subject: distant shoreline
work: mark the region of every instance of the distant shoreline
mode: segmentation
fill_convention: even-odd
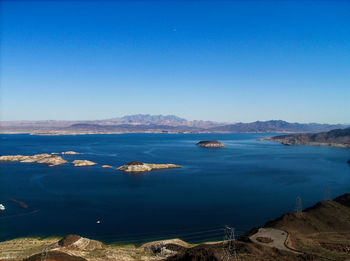
[[[285,132],[281,131],[271,132],[242,132],[220,131],[212,131],[190,132],[173,132],[153,131],[147,132],[141,131],[139,132],[100,132],[102,133],[96,132],[93,133],[89,132],[79,132],[51,133],[46,133],[24,132],[0,132],[0,136],[2,134],[9,134],[13,135],[18,134],[25,134],[39,136],[49,136],[80,135],[98,135],[103,134],[107,135],[112,134],[226,134],[241,133],[272,134],[291,134],[296,132]]]

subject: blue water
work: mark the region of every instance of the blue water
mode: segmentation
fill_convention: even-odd
[[[350,156],[350,150],[330,147],[287,146],[267,141],[255,141],[259,137],[272,136],[265,134],[236,134],[137,134],[58,136],[0,135],[0,155],[19,154],[28,155],[72,150],[84,153],[80,155],[63,156],[66,160],[82,159],[93,160],[101,165],[86,167],[74,167],[70,164],[53,167],[35,163],[0,163],[0,201],[8,208],[0,214],[0,241],[25,236],[60,236],[73,233],[107,242],[139,243],[151,240],[178,237],[191,242],[222,239],[224,225],[234,226],[237,232],[241,233],[255,226],[261,226],[266,222],[294,209],[296,196],[301,196],[303,207],[307,207],[324,198],[325,187],[329,187],[333,197],[350,191],[350,167],[346,162]],[[151,163],[172,163],[182,165],[181,169],[160,170],[141,174],[129,174],[112,169],[104,169],[99,166],[106,164],[117,167],[133,160]],[[216,139],[222,141],[227,147],[219,149],[208,149],[195,146],[196,142],[207,139]],[[13,198],[25,202],[29,207],[25,210],[7,198]],[[98,219],[102,224],[95,224]]]

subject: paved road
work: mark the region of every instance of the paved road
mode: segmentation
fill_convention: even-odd
[[[290,249],[285,246],[285,242],[288,236],[288,232],[281,230],[273,228],[259,228],[258,232],[250,237],[251,240],[256,243],[267,246],[278,248],[278,249],[287,251],[292,252],[296,254],[301,254],[298,252]],[[263,243],[256,240],[258,237],[262,237],[271,238],[273,241],[269,243]]]

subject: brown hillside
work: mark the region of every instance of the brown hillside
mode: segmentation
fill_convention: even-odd
[[[306,209],[301,213],[288,213],[277,219],[266,224],[265,227],[272,227],[287,231],[289,233],[289,237],[286,243],[289,247],[308,254],[312,254],[332,260],[344,260],[350,257],[350,194],[345,194],[333,200],[326,201],[322,201],[311,207]]]

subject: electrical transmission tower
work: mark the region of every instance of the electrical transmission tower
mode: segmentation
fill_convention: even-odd
[[[330,189],[327,185],[327,187],[325,187],[324,194],[324,200],[326,200],[327,201],[331,199],[330,196]]]
[[[302,200],[300,196],[298,196],[296,197],[296,201],[295,212],[297,213],[301,213],[302,211]]]
[[[48,256],[49,247],[47,247],[42,251],[41,256],[41,261],[46,261],[46,260]]]
[[[236,259],[237,257],[236,249],[234,239],[235,241],[235,231],[233,227],[225,226],[224,231],[224,238],[223,242],[224,246],[224,253],[223,260],[229,260],[232,258]]]

